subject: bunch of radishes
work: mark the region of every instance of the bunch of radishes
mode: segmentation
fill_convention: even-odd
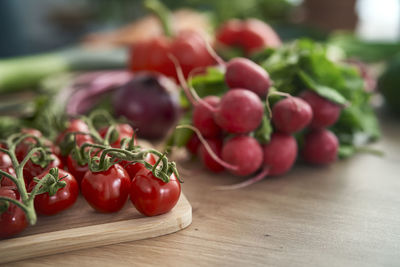
[[[178,65],[177,70],[180,82],[193,106],[192,124],[199,135],[194,135],[187,145],[191,152],[199,155],[205,167],[211,171],[216,172],[228,171],[238,176],[258,175],[242,183],[224,188],[231,189],[245,186],[261,179],[268,175],[281,175],[289,171],[295,162],[298,154],[298,143],[293,135],[300,132],[304,138],[300,150],[302,158],[307,162],[314,164],[328,164],[336,160],[339,145],[337,137],[326,128],[336,122],[340,114],[341,106],[331,102],[312,91],[305,89],[298,97],[278,92],[268,92],[272,83],[268,74],[261,66],[246,58],[235,58],[226,63],[219,59],[219,63],[224,66],[226,83],[230,89],[221,97],[207,96],[201,100],[187,84]],[[267,144],[260,144],[254,136],[254,131],[260,126],[265,115],[270,116],[274,129]],[[270,113],[269,111],[268,94],[283,94],[284,98],[275,103]]]

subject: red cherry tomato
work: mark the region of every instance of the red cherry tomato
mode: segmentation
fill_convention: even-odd
[[[67,209],[73,205],[76,201],[79,193],[79,189],[78,184],[75,178],[69,173],[59,168],[59,173],[58,178],[66,177],[61,180],[66,182],[66,186],[58,190],[55,195],[51,196],[47,193],[40,194],[35,196],[34,203],[35,209],[39,214],[48,215],[53,215]],[[33,181],[29,184],[28,191],[34,190],[33,189],[36,184],[37,183]],[[42,174],[37,178],[42,179],[48,172]]]
[[[130,163],[126,161],[122,161],[121,164],[129,174],[131,180],[135,177],[138,172],[142,170],[147,170],[147,169],[144,165],[144,164],[138,162],[136,163],[130,164]],[[156,163],[156,160],[153,154],[149,153],[148,153],[145,159],[146,162],[153,165]]]
[[[17,159],[21,162],[24,158],[29,152],[36,144],[37,143],[35,139],[30,137],[25,139],[22,142],[17,145],[15,152]],[[59,147],[53,144],[50,140],[43,138],[41,132],[35,129],[29,128],[25,128],[21,130],[21,132],[26,134],[30,134],[38,138],[41,138],[41,142],[42,141],[44,146],[49,147],[51,152],[58,156],[60,155],[60,151]]]
[[[1,152],[0,153],[0,168],[3,167],[5,167],[12,166],[12,162],[11,159],[8,154]]]
[[[182,68],[185,77],[187,78],[190,72],[195,69],[209,66],[215,64],[215,60],[211,57],[206,48],[206,44],[202,36],[198,32],[186,30],[180,32],[172,39],[163,36],[135,43],[132,47],[130,57],[130,69],[135,72],[144,70],[158,72],[170,77],[177,78],[175,67],[169,56],[170,53],[177,58]]]
[[[41,132],[39,130],[32,128],[23,128],[22,130],[21,128],[21,133],[25,134],[29,134],[39,138],[43,136]]]
[[[67,163],[68,171],[74,176],[80,186],[80,184],[84,176],[88,170],[89,169],[87,164],[86,164],[82,166],[78,164],[74,158],[70,155],[69,154],[66,161]]]
[[[4,171],[14,176],[14,178],[16,174],[14,169],[13,166],[7,166],[1,167],[0,165],[0,170]],[[1,186],[15,186],[14,182],[12,182],[9,178],[5,177],[3,177],[1,181]],[[1,178],[1,174],[0,176]]]
[[[111,146],[115,148],[120,148],[122,139],[125,138],[132,138],[132,137],[135,133],[132,127],[128,124],[117,124],[115,128],[119,135],[118,136],[117,140],[112,143]],[[100,135],[104,138],[106,136],[108,129],[108,127],[104,128],[99,130]],[[135,146],[137,143],[136,138],[135,140]]]
[[[47,166],[43,168],[39,165],[33,163],[30,159],[25,166],[23,170],[24,179],[26,180],[28,184],[29,184],[34,177],[37,177],[43,173],[48,171],[52,168],[57,167],[61,170],[63,168],[63,164],[59,158],[56,155],[52,154],[51,157],[53,159]]]
[[[19,207],[14,204],[10,204],[8,210],[4,212],[0,215],[0,238],[7,238],[17,234],[23,231],[28,225],[25,214]],[[20,196],[17,190],[13,187],[0,187],[0,196],[10,197],[8,198],[16,199],[20,201]]]
[[[14,176],[15,178],[16,174],[12,164],[11,158],[6,153],[0,152],[0,170],[1,170]],[[9,178],[5,177],[3,177],[0,184],[2,186],[15,186],[15,185]],[[2,177],[1,174],[0,177]]]
[[[87,202],[97,211],[105,213],[109,213],[119,211],[125,204],[129,194],[130,180],[129,175],[125,169],[119,164],[116,164],[111,166],[107,171],[95,172],[88,171],[85,175],[81,183],[81,191]]]
[[[179,199],[181,191],[181,185],[173,173],[171,176],[170,181],[166,183],[155,177],[151,171],[141,172],[134,177],[131,183],[130,192],[130,200],[139,212],[147,216],[153,216],[163,214],[168,212],[175,206]]]
[[[88,126],[83,120],[79,119],[74,119],[70,120],[68,128],[66,129],[57,137],[56,142],[58,144],[62,142],[65,137],[68,133],[77,132],[82,132],[87,133],[89,132],[89,128]],[[83,143],[88,142],[90,143],[94,141],[92,139],[89,135],[81,134],[77,134],[76,137],[76,141],[78,146],[81,146]]]
[[[16,156],[19,161],[22,161],[24,158],[36,143],[36,140],[33,138],[29,137],[25,139],[20,143],[16,146],[15,152]],[[42,136],[41,132],[35,129],[29,128],[25,128],[21,130],[21,133],[28,134],[32,135],[38,138],[41,138]]]

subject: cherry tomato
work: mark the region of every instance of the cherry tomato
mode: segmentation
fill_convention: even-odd
[[[41,138],[43,136],[41,132],[39,130],[32,128],[23,128],[22,130],[21,128],[21,133],[25,134],[29,134],[34,136],[38,138]]]
[[[28,223],[25,214],[22,209],[15,205],[10,203],[8,210],[4,212],[0,215],[0,238],[7,238],[17,234],[23,231],[27,227]],[[19,200],[20,202],[20,196],[17,190],[13,187],[0,187],[0,196],[3,196]]]
[[[14,169],[13,166],[5,166],[1,167],[0,165],[0,170],[4,171],[14,176],[14,178],[16,174]],[[14,182],[12,182],[9,178],[5,177],[3,177],[1,181],[1,186],[15,186]],[[0,176],[1,178],[1,174]]]
[[[43,173],[48,171],[52,168],[57,167],[61,170],[63,168],[63,164],[59,158],[56,155],[52,154],[51,157],[53,159],[47,166],[43,168],[39,165],[33,163],[30,159],[24,167],[23,172],[24,178],[28,183],[29,184],[33,178],[38,176]]]
[[[14,169],[12,163],[11,159],[8,154],[1,152],[0,153],[0,170],[1,170],[14,176],[14,178],[16,174]],[[3,177],[0,184],[2,186],[15,186],[15,185],[9,178]],[[0,147],[4,147],[2,146],[0,145]],[[2,177],[1,174],[0,177]]]
[[[125,169],[119,164],[113,164],[107,171],[95,172],[88,171],[85,175],[81,183],[81,191],[87,202],[97,211],[105,213],[109,213],[119,211],[125,204],[129,194],[130,180],[129,175]]]
[[[88,126],[83,120],[79,119],[74,119],[70,120],[68,128],[66,129],[57,137],[56,142],[58,144],[62,142],[65,137],[68,133],[77,132],[82,132],[87,133],[89,132],[89,128]],[[78,146],[81,146],[83,143],[88,142],[90,143],[94,141],[92,139],[89,135],[81,134],[77,134],[76,137],[76,141]]]
[[[130,164],[130,163],[126,161],[122,161],[121,164],[129,174],[131,180],[135,177],[138,172],[142,170],[147,170],[144,164],[138,162],[136,163]],[[146,162],[153,165],[156,163],[156,160],[153,154],[149,153],[148,153],[145,159]]]
[[[79,192],[79,188],[78,183],[74,177],[69,173],[59,168],[59,173],[58,178],[66,177],[61,180],[66,182],[66,186],[58,190],[55,195],[51,196],[47,193],[40,194],[35,196],[34,203],[35,209],[39,214],[48,215],[53,215],[58,213],[69,208],[76,202]],[[28,187],[28,191],[32,191],[36,183],[32,180]],[[41,179],[49,172],[46,172],[41,174],[38,178]]]
[[[1,152],[0,153],[0,168],[3,167],[5,167],[12,166],[12,162],[11,159],[8,154]]]
[[[36,144],[37,143],[35,139],[30,137],[25,139],[22,142],[17,145],[15,152],[17,159],[21,162],[29,152]],[[59,147],[53,144],[50,140],[46,139],[42,136],[41,132],[35,129],[29,128],[25,128],[21,130],[21,132],[26,134],[30,134],[38,138],[40,138],[43,143],[43,145],[51,149],[50,150],[50,151],[58,156],[60,155],[60,151]]]
[[[88,170],[89,169],[87,164],[86,164],[82,166],[78,164],[74,158],[70,155],[69,154],[66,161],[67,163],[68,171],[74,176],[78,183],[79,184],[80,184],[85,174]]]
[[[115,128],[119,135],[118,136],[117,140],[116,140],[110,145],[115,148],[120,148],[122,139],[125,138],[132,138],[132,137],[135,133],[132,127],[128,124],[117,124],[115,127]],[[108,129],[108,127],[104,128],[99,130],[100,135],[104,138],[106,136]],[[137,143],[136,138],[135,140],[135,146]]]
[[[155,177],[151,171],[138,173],[132,180],[130,190],[130,200],[139,212],[147,216],[153,216],[166,213],[174,207],[179,199],[181,191],[181,186],[175,175],[171,175],[170,181],[166,183]]]
[[[24,158],[36,143],[36,140],[33,138],[29,137],[25,139],[20,143],[16,146],[15,152],[16,156],[19,161],[22,161]],[[38,138],[42,138],[42,136],[41,132],[35,129],[29,128],[25,128],[20,131],[25,134],[29,134],[34,136]]]

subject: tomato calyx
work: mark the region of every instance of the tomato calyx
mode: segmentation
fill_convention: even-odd
[[[175,162],[169,162],[165,154],[163,154],[156,150],[152,149],[143,149],[139,146],[135,144],[135,137],[134,135],[129,139],[124,137],[121,141],[121,148],[116,148],[105,145],[86,143],[79,148],[76,147],[72,154],[80,165],[88,164],[89,169],[92,173],[107,171],[112,166],[122,162],[126,165],[130,164],[139,163],[143,164],[145,168],[149,170],[159,179],[165,182],[169,182],[170,177],[173,172],[179,180],[179,176]],[[157,157],[158,159],[154,165],[153,165],[146,161],[146,156],[150,153]],[[112,131],[110,126],[108,133]]]
[[[163,4],[160,1],[156,0],[145,0],[143,4],[144,4],[145,9],[146,8],[157,16],[162,26],[164,33],[164,35],[168,37],[172,36],[171,17],[171,13],[169,9]]]
[[[36,178],[34,178],[34,183],[35,181],[36,185],[33,190],[32,189],[31,195],[39,195],[44,193],[48,193],[50,197],[56,194],[58,190],[66,186],[66,182],[62,180],[67,177],[67,175],[59,178],[59,172],[58,168],[53,168],[51,169],[50,169],[48,174],[45,175],[42,179]]]

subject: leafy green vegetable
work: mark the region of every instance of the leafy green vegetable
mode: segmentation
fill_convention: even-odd
[[[331,128],[338,136],[341,144],[354,145],[359,141],[361,135],[363,140],[374,140],[378,138],[380,134],[379,128],[375,114],[369,104],[370,94],[364,90],[364,82],[360,75],[359,71],[353,66],[342,62],[334,62],[328,55],[328,50],[326,46],[306,39],[301,39],[275,50],[268,49],[262,53],[257,55],[257,60],[270,74],[276,88],[280,91],[286,92],[295,95],[306,89],[310,89],[322,96],[334,102],[345,106],[337,123]]]
[[[168,139],[169,140],[165,143],[167,147],[172,146],[181,147],[185,146],[193,134],[193,130],[187,129],[182,128],[180,129],[175,129],[175,130]],[[191,122],[192,112],[187,112],[180,120],[177,125],[186,125],[191,124]]]
[[[379,79],[378,83],[378,87],[383,95],[385,99],[386,103],[392,110],[398,114],[400,114],[400,89],[399,91],[400,83],[400,54],[393,58],[389,63],[386,69]]]
[[[208,95],[221,95],[225,93],[228,89],[224,79],[224,74],[219,68],[213,67],[208,67],[205,74],[198,75],[191,79],[190,84],[195,90],[200,97],[202,98]]]
[[[400,49],[400,43],[376,42],[371,42],[363,41],[357,38],[353,35],[344,33],[337,33],[332,36],[328,42],[332,45],[339,47],[344,50],[349,57],[355,57],[360,59],[364,61],[373,62],[384,60],[388,59],[399,53]]]
[[[228,88],[224,80],[224,74],[219,68],[213,67],[209,67],[204,74],[197,75],[188,81],[188,83],[198,95],[198,96],[202,98],[208,95],[215,95],[219,96],[226,92]],[[181,107],[186,108],[190,108],[191,104],[187,98],[183,90],[182,89],[180,96],[180,103]]]
[[[67,70],[68,66],[63,57],[57,54],[41,54],[43,55],[24,57],[12,59],[0,60],[0,92],[4,93],[16,91],[22,89],[31,89],[38,85],[39,81],[50,74],[59,73]]]
[[[58,51],[51,53],[40,54],[29,56],[0,60],[0,93],[7,93],[19,91],[37,89],[42,79],[50,76],[68,71],[103,69],[119,68],[126,67],[126,51],[123,49],[107,49],[93,50],[76,47]]]
[[[301,79],[307,87],[307,88],[312,90],[316,92],[319,95],[333,102],[338,104],[345,105],[347,104],[347,100],[339,93],[332,88],[329,87],[324,85],[319,84],[316,82],[307,74],[304,71],[300,70],[299,75]]]
[[[262,144],[267,144],[270,140],[271,135],[273,131],[273,129],[270,121],[267,117],[265,113],[262,119],[262,122],[258,129],[255,130],[254,134],[254,138],[255,138]]]
[[[338,154],[339,158],[347,158],[353,155],[356,151],[355,147],[350,145],[340,145],[339,147]]]

